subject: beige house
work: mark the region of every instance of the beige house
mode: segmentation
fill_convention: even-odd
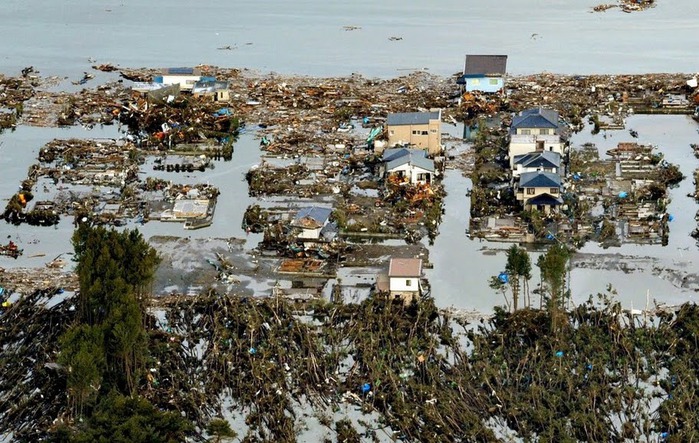
[[[192,90],[192,95],[196,97],[207,97],[218,102],[230,102],[230,96],[229,83],[225,81],[205,80],[194,83]]]
[[[387,119],[388,141],[388,146],[391,147],[398,145],[410,145],[418,148],[427,150],[429,156],[437,155],[442,151],[441,140],[441,110],[434,112],[423,112],[399,113],[389,114]]]
[[[536,209],[546,214],[550,213],[563,202],[560,196],[561,182],[560,174],[550,172],[539,171],[535,172],[526,172],[520,175],[519,182],[516,194],[516,199],[521,202],[525,210]]]

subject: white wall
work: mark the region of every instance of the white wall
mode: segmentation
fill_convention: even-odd
[[[180,89],[185,90],[191,90],[194,84],[201,79],[201,76],[170,75],[163,75],[162,77],[164,85],[176,84],[180,84]]]
[[[416,278],[396,277],[391,277],[389,283],[389,287],[391,292],[408,292],[412,291],[416,292],[419,291],[419,278],[415,277]],[[410,284],[406,283],[410,282]]]
[[[313,229],[301,229],[301,231],[298,236],[298,238],[307,239],[318,239],[320,236],[320,232],[321,234],[322,226],[321,228]]]
[[[429,173],[433,175],[431,172],[415,166],[409,163],[406,163],[391,170],[386,172],[391,173],[403,172],[405,176],[409,178],[411,184],[415,184],[418,183],[417,176],[418,178],[418,174],[425,173]]]

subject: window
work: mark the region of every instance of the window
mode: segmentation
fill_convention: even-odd
[[[539,130],[539,133],[543,135],[548,135],[549,133],[549,129],[545,128],[543,128]]]
[[[437,130],[435,129],[431,129],[430,132],[433,133],[437,133]]]
[[[412,133],[412,135],[419,135],[419,131],[415,130],[413,130]]]
[[[520,134],[525,135],[531,135],[531,129],[521,129],[520,132],[521,130]]]
[[[390,134],[391,136],[395,135],[395,131],[394,130],[390,130]]]
[[[534,195],[535,193],[535,188],[526,188],[526,194],[529,195]]]
[[[476,86],[480,84],[480,80],[478,79],[471,79],[471,84],[475,86]]]
[[[412,285],[412,281],[411,279],[407,279],[405,284],[408,288],[409,287]]]
[[[492,85],[498,85],[499,81],[497,78],[491,78],[493,79],[489,79],[489,84]]]
[[[550,188],[550,194],[554,195],[557,194],[558,194],[559,190],[558,188]]]
[[[421,135],[426,136],[429,134],[428,131],[423,131],[422,130]]]

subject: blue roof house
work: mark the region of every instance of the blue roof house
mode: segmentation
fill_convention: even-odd
[[[556,173],[541,171],[535,172],[524,172],[520,176],[516,194],[516,199],[522,203],[525,210],[536,209],[546,214],[550,213],[563,203],[560,195],[561,181],[561,177]]]

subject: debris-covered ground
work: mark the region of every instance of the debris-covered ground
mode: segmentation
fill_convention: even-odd
[[[695,329],[698,312],[692,305],[638,317],[613,303],[585,304],[560,318],[560,313],[525,309],[510,315],[499,311],[490,321],[474,325],[460,324],[438,313],[430,302],[407,306],[377,298],[358,304],[315,303],[295,305],[279,298],[256,299],[210,295],[174,299],[165,307],[154,308],[148,329],[151,356],[138,392],[162,410],[176,410],[197,426],[192,439],[203,442],[205,425],[215,416],[243,418],[237,434],[246,441],[295,441],[310,422],[321,428],[322,438],[331,441],[453,441],[456,436],[471,441],[545,438],[554,441],[658,440],[687,441],[698,432],[694,390],[697,383]],[[0,320],[3,367],[0,428],[18,439],[35,440],[52,435],[52,430],[70,422],[69,406],[64,395],[67,369],[56,363],[59,337],[75,317],[74,301],[49,290],[28,295],[4,310]]]

